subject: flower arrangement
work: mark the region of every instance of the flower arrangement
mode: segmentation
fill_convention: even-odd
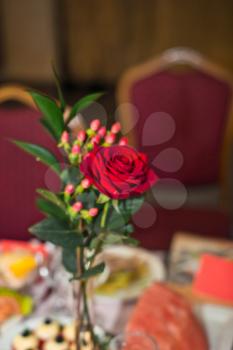
[[[13,142],[18,146],[51,168],[61,178],[61,189],[57,194],[46,189],[37,189],[39,196],[37,203],[39,210],[46,215],[44,219],[30,228],[30,232],[42,240],[51,242],[62,249],[62,257],[65,268],[72,274],[72,279],[80,280],[80,289],[83,296],[83,305],[82,312],[79,322],[79,336],[77,336],[77,349],[82,348],[79,341],[81,329],[84,325],[90,330],[92,346],[88,347],[95,349],[98,342],[94,334],[88,309],[87,294],[87,283],[89,279],[103,272],[105,266],[103,262],[96,264],[96,257],[106,244],[135,244],[135,240],[129,236],[133,231],[133,227],[130,223],[131,216],[138,211],[144,200],[143,193],[151,187],[157,180],[157,176],[149,166],[146,156],[128,145],[127,137],[119,137],[121,126],[119,122],[114,123],[109,131],[98,119],[92,120],[88,128],[80,131],[74,136],[69,127],[71,120],[83,109],[99,98],[102,94],[96,93],[87,96],[76,102],[69,112],[66,122],[63,117],[66,108],[66,103],[58,82],[59,102],[37,92],[30,93],[42,115],[41,122],[62,151],[65,166],[62,168],[55,156],[49,150],[37,145],[16,140]]]

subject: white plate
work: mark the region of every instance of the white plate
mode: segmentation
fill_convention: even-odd
[[[233,308],[217,306],[209,304],[206,304],[199,307],[197,312],[205,327],[209,341],[210,346],[210,350],[232,350],[233,340]]]
[[[124,246],[113,246],[115,247],[110,247],[105,250],[108,254],[116,256],[120,259],[124,259],[136,257],[146,264],[148,269],[148,273],[143,278],[136,281],[126,288],[123,288],[117,292],[113,294],[108,295],[102,294],[98,294],[96,298],[107,298],[120,300],[124,301],[138,298],[142,293],[145,288],[151,285],[155,281],[161,281],[165,280],[166,276],[166,270],[163,262],[161,258],[154,253],[149,252],[141,248],[128,247]],[[104,281],[104,273],[100,276],[100,280]],[[108,278],[108,271],[106,271],[107,276]]]
[[[215,350],[232,350],[233,348],[233,315],[232,318],[227,321],[223,326],[221,332],[220,331],[218,342],[216,348],[215,346]]]

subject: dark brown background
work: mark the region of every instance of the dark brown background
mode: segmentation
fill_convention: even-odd
[[[189,46],[204,53],[211,59],[227,68],[233,73],[233,1],[228,0],[80,0],[0,0],[0,58],[0,81],[22,81],[38,83],[48,83],[52,81],[52,76],[50,63],[53,58],[66,81],[78,85],[89,85],[95,83],[100,83],[114,86],[123,71],[130,66],[148,59],[168,48],[176,46]]]

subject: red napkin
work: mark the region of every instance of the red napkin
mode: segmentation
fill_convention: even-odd
[[[193,284],[193,291],[199,293],[203,294],[228,302],[233,302],[233,261],[228,259],[212,255],[206,254],[202,256],[199,270],[196,275]]]

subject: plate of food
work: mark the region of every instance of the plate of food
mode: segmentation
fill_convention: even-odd
[[[34,282],[38,276],[38,271],[42,264],[44,264],[48,256],[48,252],[45,245],[36,241],[24,242],[18,241],[4,240],[0,240],[0,286],[2,286],[17,290],[24,288]]]
[[[104,261],[106,265],[105,271],[94,281],[95,294],[98,296],[109,297],[124,300],[137,298],[142,292],[146,288],[154,281],[162,281],[166,278],[165,268],[161,258],[143,249],[139,248],[120,246],[106,248],[98,258],[100,260]]]
[[[57,315],[59,316],[51,318],[49,317],[37,317],[31,318],[17,325],[5,328],[4,332],[0,333],[0,350],[23,350],[27,349],[34,350],[76,350],[75,342],[76,336],[76,322],[71,318]],[[95,334],[99,339],[103,339],[104,333],[99,327],[95,327]],[[109,338],[104,338],[107,342]]]

